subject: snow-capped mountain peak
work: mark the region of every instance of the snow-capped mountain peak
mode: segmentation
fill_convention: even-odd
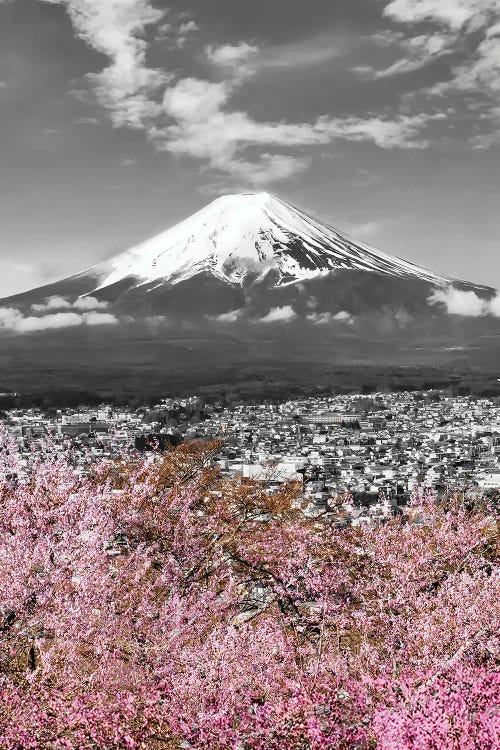
[[[222,196],[184,221],[91,270],[97,282],[94,292],[134,277],[137,286],[175,285],[201,273],[208,273],[223,281],[241,285],[248,273],[265,274],[271,267],[278,271],[278,286],[304,281],[342,269],[359,269],[380,274],[425,280],[438,285],[448,284],[450,280],[400,259],[389,256],[362,242],[358,241],[297,209],[274,195],[264,192]]]

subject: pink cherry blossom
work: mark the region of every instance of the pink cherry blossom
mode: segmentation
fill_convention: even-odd
[[[500,589],[498,511],[484,502],[456,494],[440,500],[427,491],[416,495],[411,515],[372,529],[334,530],[326,521],[305,519],[299,507],[300,486],[290,485],[271,495],[257,482],[224,479],[210,462],[219,445],[185,445],[163,456],[98,463],[87,478],[77,475],[70,455],[46,454],[25,477],[14,445],[3,443],[0,472],[11,477],[0,482],[0,748],[7,750],[147,749],[240,750],[492,750],[500,746]]]

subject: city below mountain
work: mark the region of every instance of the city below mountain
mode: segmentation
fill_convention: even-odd
[[[142,367],[156,377],[182,374],[189,382],[247,377],[250,366],[256,372],[290,373],[302,367],[323,369],[336,365],[476,365],[488,367],[497,360],[500,340],[500,299],[494,289],[452,279],[384,253],[337,230],[268,193],[251,193],[221,197],[178,225],[115,257],[69,278],[0,301],[0,334],[7,382],[14,385],[11,373],[37,367],[44,382],[65,383],[83,366],[87,372],[107,372],[111,380]]]

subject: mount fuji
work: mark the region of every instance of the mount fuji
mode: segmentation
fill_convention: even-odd
[[[161,372],[173,367],[184,373],[187,355],[191,368],[232,367],[251,362],[275,362],[279,368],[295,363],[435,363],[468,358],[482,336],[497,336],[498,320],[490,310],[500,308],[495,289],[458,281],[384,253],[339,231],[271,194],[263,192],[223,196],[175,226],[129,250],[69,278],[0,301],[0,337],[4,352],[32,347],[38,346],[43,362],[49,350],[53,361],[74,363],[86,352],[92,363],[98,350],[100,362],[116,362],[116,351],[122,367],[139,358]]]
[[[94,294],[112,298],[115,303],[123,292],[141,289],[145,296],[161,287],[173,287],[201,274],[207,274],[222,282],[241,287],[249,276],[259,281],[272,269],[276,271],[274,286],[279,287],[326,276],[339,270],[357,270],[407,279],[417,279],[439,286],[449,285],[453,280],[386,254],[319,221],[271,194],[264,192],[223,196],[172,228],[103,263],[63,281],[28,294],[56,292],[64,296],[79,292],[79,296]],[[26,295],[19,295],[15,299],[22,301]]]
[[[99,282],[93,292],[104,290],[127,279],[134,280],[135,287],[156,288],[164,284],[173,285],[179,284],[201,273],[209,273],[219,280],[241,286],[249,272],[260,269],[261,274],[273,267],[278,271],[277,286],[305,281],[341,269],[356,269],[409,278],[417,278],[441,285],[451,281],[402,260],[390,257],[365,244],[355,241],[268,193],[223,196],[176,226],[103,264],[86,272]]]

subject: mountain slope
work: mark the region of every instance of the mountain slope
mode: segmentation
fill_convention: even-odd
[[[409,278],[418,278],[439,285],[448,284],[450,280],[397,258],[393,258],[322,223],[268,193],[223,196],[178,225],[89,271],[98,281],[95,291],[117,284],[128,278],[135,278],[138,284],[178,284],[200,273],[209,273],[222,280],[241,285],[248,272],[264,272],[272,267],[279,271],[277,285],[300,282],[339,269],[357,269]]]
[[[196,277],[213,279],[240,288],[252,283],[259,283],[271,274],[272,281],[266,285],[277,288],[331,276],[336,273],[361,271],[372,274],[422,282],[438,287],[448,286],[452,280],[398,258],[392,257],[363,242],[358,241],[297,209],[268,192],[223,196],[172,228],[100,264],[62,281],[10,298],[3,302],[28,303],[52,296],[59,296],[74,299],[83,295],[93,295],[113,303],[133,291],[133,307],[139,308],[153,298]]]
[[[396,316],[437,310],[431,301],[437,292],[452,289],[475,293],[481,300],[490,298],[496,293],[492,289],[459,282],[398,258],[390,256],[323,223],[269,193],[262,192],[223,196],[168,230],[100,264],[64,280],[0,301],[0,307],[11,307],[39,315],[48,299],[50,310],[81,304],[88,296],[123,313],[141,317],[167,313],[178,318],[211,318],[238,310],[251,320],[262,318],[277,306],[288,307],[303,318],[307,312],[357,315],[391,309]]]
[[[0,301],[0,389],[6,372],[10,372],[9,382],[32,382],[35,365],[37,382],[55,383],[92,378],[100,371],[104,383],[121,382],[133,372],[150,377],[176,377],[186,383],[238,379],[250,365],[257,372],[296,373],[298,378],[308,368],[314,372],[340,364],[431,364],[490,360],[500,345],[500,318],[495,316],[498,300],[493,289],[457,281],[386,254],[356,240],[267,193],[224,196],[169,230],[73,277]],[[462,302],[473,312],[467,317],[460,308]]]

